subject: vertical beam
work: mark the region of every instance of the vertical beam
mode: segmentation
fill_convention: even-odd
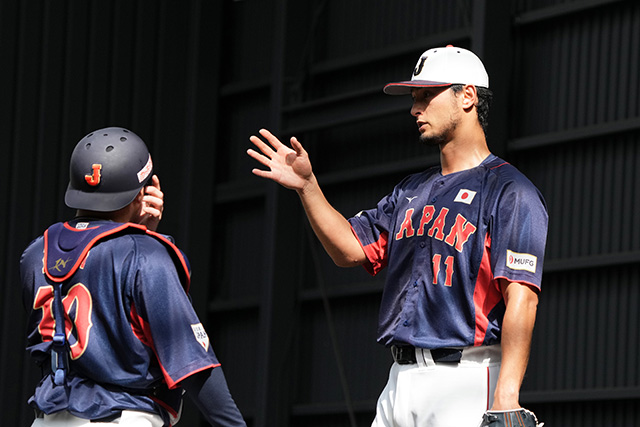
[[[210,139],[210,135],[218,135],[218,97],[213,94],[213,88],[219,87],[221,33],[223,14],[221,1],[213,1],[192,0],[185,3],[185,7],[189,7],[189,29],[184,36],[188,38],[187,52],[186,99],[182,147],[184,154],[182,165],[183,172],[179,179],[187,190],[183,194],[183,210],[179,215],[179,221],[183,226],[183,233],[177,243],[187,253],[197,279],[190,291],[194,308],[210,334],[211,323],[207,310],[212,280],[211,264],[213,243],[212,232],[215,222],[214,196],[215,178],[214,145],[201,143]],[[185,408],[180,424],[190,426],[202,425],[200,412],[192,401],[188,398],[183,400]],[[215,338],[213,348],[216,352]]]
[[[270,182],[267,189],[265,204],[266,213],[265,234],[265,280],[260,303],[260,341],[257,348],[259,364],[258,369],[255,423],[256,427],[289,426],[289,418],[288,414],[291,400],[290,392],[292,388],[286,381],[291,379],[287,357],[292,349],[296,285],[293,278],[298,267],[296,253],[300,224],[299,204],[294,193]],[[281,128],[283,87],[285,61],[287,0],[274,0],[275,14],[273,47],[271,68],[269,125],[272,131],[277,132]]]
[[[214,191],[216,184],[214,180],[216,175],[215,146],[209,142],[211,135],[219,135],[219,103],[218,90],[220,83],[222,32],[224,15],[223,10],[223,2],[213,2],[197,0],[191,3],[191,14],[192,28],[190,36],[190,43],[192,51],[189,56],[189,78],[186,114],[185,121],[186,125],[184,142],[185,164],[183,179],[187,187],[193,189],[185,195],[186,208],[179,219],[185,230],[185,240],[181,245],[193,260],[194,271],[198,277],[199,288],[191,291],[200,293],[194,295],[194,305],[199,314],[206,312],[208,300],[207,284],[212,283],[211,261],[213,257],[213,230],[217,220],[214,205]]]
[[[509,125],[510,121],[509,112],[510,102],[513,98],[512,94],[511,77],[513,73],[512,40],[512,29],[511,6],[509,0],[473,0],[472,5],[472,39],[471,48],[483,61],[489,75],[489,84],[494,96],[490,112],[488,139],[489,147],[493,153],[499,156],[505,156],[507,141],[509,137]]]

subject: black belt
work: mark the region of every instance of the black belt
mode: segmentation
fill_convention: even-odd
[[[459,363],[462,355],[462,349],[450,348],[441,348],[437,349],[433,349],[429,350],[435,363]],[[403,346],[391,345],[391,351],[394,361],[399,364],[413,364],[417,363],[416,358],[415,347],[411,346]]]
[[[122,411],[117,411],[117,412],[111,415],[105,417],[94,419],[88,420],[92,423],[108,423],[116,420],[121,417]],[[35,417],[38,418],[44,418],[45,414],[41,411],[37,409],[35,411]]]

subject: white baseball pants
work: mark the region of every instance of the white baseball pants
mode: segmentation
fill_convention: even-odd
[[[480,425],[483,413],[491,407],[501,361],[501,345],[488,346],[467,348],[463,350],[461,361],[457,364],[435,363],[429,350],[416,349],[417,364],[400,365],[394,362],[391,368],[388,381],[378,400],[375,418],[371,427],[475,427]]]

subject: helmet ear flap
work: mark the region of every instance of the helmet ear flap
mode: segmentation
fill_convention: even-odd
[[[117,127],[111,127],[93,131],[78,142],[72,154],[70,164],[70,180],[65,196],[65,204],[71,208],[103,212],[116,211],[132,202],[140,191],[148,182],[153,173],[153,164],[147,147],[143,140],[136,134],[126,129]]]

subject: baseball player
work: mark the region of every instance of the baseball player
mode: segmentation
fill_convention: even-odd
[[[64,202],[78,213],[72,220],[52,225],[25,250],[20,261],[24,305],[28,312],[28,351],[41,368],[43,376],[29,402],[36,415],[33,426],[89,426],[95,423],[131,426],[170,426],[177,423],[181,413],[183,391],[187,393],[211,424],[217,426],[246,426],[229,392],[224,375],[204,329],[191,304],[189,294],[190,270],[187,258],[174,244],[172,238],[155,232],[163,210],[163,196],[147,146],[136,134],[126,129],[113,127],[94,131],[79,141],[71,155],[70,180]]]
[[[419,58],[410,80],[385,85],[384,92],[391,95],[410,94],[413,100],[411,114],[416,122],[422,143],[439,147],[440,165],[405,178],[372,209],[364,210],[347,220],[328,203],[321,190],[306,152],[294,136],[289,149],[267,130],[249,138],[258,150],[249,149],[247,153],[269,170],[253,169],[255,176],[269,178],[298,193],[315,233],[337,266],[363,265],[373,276],[386,267],[387,275],[379,313],[378,342],[390,348],[394,360],[386,386],[379,397],[373,426],[420,426],[441,427],[517,425],[520,420],[527,425],[537,425],[535,417],[519,405],[519,390],[527,365],[540,288],[548,219],[544,199],[531,182],[518,169],[489,152],[485,136],[491,95],[488,76],[480,59],[468,50],[449,46],[427,50]]]

